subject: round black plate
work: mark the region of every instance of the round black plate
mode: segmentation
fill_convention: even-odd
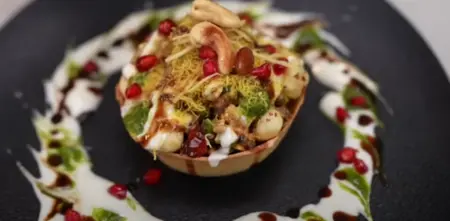
[[[372,77],[380,83],[382,92],[395,110],[394,117],[382,112],[386,128],[380,131],[385,142],[385,165],[390,187],[384,188],[375,180],[371,203],[375,220],[447,220],[450,213],[447,204],[450,194],[448,183],[450,179],[450,148],[447,139],[450,122],[450,86],[441,67],[426,45],[406,21],[383,1],[333,0],[280,0],[274,5],[285,9],[323,12],[331,23],[331,31],[341,38],[353,52],[351,59]],[[162,167],[163,179],[159,185],[140,189],[134,195],[152,214],[165,220],[229,220],[253,211],[266,210],[281,213],[293,207],[298,207],[318,200],[317,191],[328,183],[329,175],[335,166],[335,153],[341,146],[343,141],[338,129],[318,111],[318,102],[326,89],[313,80],[309,88],[306,103],[282,145],[269,159],[247,172],[230,177],[206,179],[184,175],[170,170],[152,159],[150,155],[134,144],[123,129],[118,108],[113,97],[113,88],[118,78],[114,76],[109,82],[105,92],[105,98],[98,111],[84,123],[85,145],[92,147],[90,154],[95,165],[94,170],[99,174],[117,182],[126,182],[140,176],[150,167]],[[38,143],[30,122],[31,108],[43,109],[45,105],[41,81],[49,77],[62,58],[68,44],[79,44],[111,27],[129,12],[143,7],[144,1],[38,1],[29,6],[0,32],[0,87],[1,101],[0,116],[2,140],[0,156],[1,171],[0,192],[0,220],[37,220],[39,205],[29,184],[16,168],[15,160],[20,160],[37,175],[36,165],[26,147],[27,143],[38,148]],[[177,0],[156,1],[155,7],[174,5]],[[20,91],[24,94],[20,100],[13,96],[15,91]],[[7,149],[12,150],[12,155],[7,154]]]

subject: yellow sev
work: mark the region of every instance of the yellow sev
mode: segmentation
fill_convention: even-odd
[[[209,102],[202,96],[202,92],[211,78],[203,79],[203,60],[199,58],[199,51],[198,46],[193,45],[189,40],[188,33],[172,37],[172,50],[166,61],[167,61],[171,69],[171,76],[174,81],[172,85],[176,92],[174,101],[176,109],[192,113],[196,115],[207,112]],[[276,60],[276,58],[258,53],[255,47],[255,37],[244,30],[236,29],[224,29],[232,45],[232,48],[235,54],[241,47],[248,47],[253,50],[255,55],[254,60],[254,67],[257,67],[269,61],[273,63],[280,63],[285,64],[285,62]],[[228,87],[231,91],[238,92],[243,96],[247,96],[254,91],[255,88],[261,88],[260,82],[252,76],[228,75],[218,75],[213,78],[216,81],[222,81],[225,87]],[[178,26],[182,26],[190,29],[198,22],[188,15],[178,23]]]

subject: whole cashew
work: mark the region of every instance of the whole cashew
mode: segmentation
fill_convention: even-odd
[[[229,28],[237,28],[241,27],[244,23],[239,17],[232,12],[216,3],[209,0],[195,0],[192,5],[191,14],[195,19],[202,21],[209,21],[218,25],[222,27]]]
[[[190,39],[193,45],[205,45],[209,46],[215,50],[218,56],[218,61],[219,69],[222,74],[228,74],[232,69],[234,62],[234,56],[231,44],[227,36],[223,30],[219,27],[209,22],[205,21],[195,25],[190,32]]]

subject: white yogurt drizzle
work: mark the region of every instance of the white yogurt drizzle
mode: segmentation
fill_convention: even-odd
[[[220,161],[225,159],[228,157],[230,150],[232,144],[236,142],[239,138],[235,132],[233,131],[231,127],[226,127],[225,131],[222,133],[217,135],[220,142],[220,148],[209,155],[208,160],[209,164],[213,167],[217,167],[219,165]]]
[[[64,60],[55,71],[52,78],[44,83],[47,103],[51,106],[45,116],[36,114],[33,119],[34,123],[41,145],[40,151],[30,149],[39,167],[40,177],[36,178],[18,161],[17,166],[31,184],[41,205],[40,212],[38,220],[64,220],[64,216],[58,213],[51,217],[46,218],[52,210],[56,199],[41,191],[50,190],[52,196],[59,196],[65,200],[73,203],[73,209],[85,216],[91,216],[94,208],[101,208],[115,213],[129,220],[159,220],[148,213],[135,199],[128,191],[126,200],[120,200],[114,197],[107,191],[114,183],[95,174],[91,169],[91,165],[86,152],[77,140],[81,140],[81,128],[76,118],[95,110],[101,101],[100,97],[90,91],[89,87],[102,88],[104,83],[96,80],[82,78],[73,80],[73,86],[65,95],[60,91],[69,84],[68,61],[81,66],[90,60],[96,63],[101,74],[107,77],[118,70],[131,59],[135,51],[131,41],[124,38],[129,34],[136,31],[147,22],[149,10],[132,14],[121,22],[107,34],[100,35],[69,52]],[[56,140],[62,142],[72,142],[83,153],[85,160],[74,164],[74,170],[69,172],[58,167],[51,167],[46,160],[52,151],[49,145],[49,140]],[[68,176],[75,185],[71,187],[57,188],[47,188],[56,181],[58,172]],[[62,112],[58,123],[52,122],[52,118],[58,112],[60,101],[65,97],[64,103],[70,115],[66,111]],[[105,51],[109,57],[103,58],[95,55],[100,51]],[[113,47],[112,43],[119,39],[125,39],[122,44]],[[65,133],[59,132],[52,134],[54,130],[65,131]]]
[[[40,177],[36,178],[18,162],[17,166],[31,184],[41,204],[39,220],[44,220],[51,210],[54,199],[44,194],[38,186],[39,182],[47,186],[54,182],[60,169],[56,169],[47,164],[45,160],[49,155],[48,139],[76,141],[86,160],[76,163],[74,171],[66,173],[76,184],[74,188],[70,188],[66,192],[58,190],[52,193],[74,201],[74,209],[85,215],[90,215],[93,208],[100,207],[114,212],[131,220],[159,220],[151,215],[137,203],[130,193],[128,193],[129,201],[135,202],[136,209],[124,200],[119,200],[113,197],[105,190],[114,183],[93,173],[87,154],[79,142],[81,131],[79,123],[76,118],[83,114],[95,110],[101,101],[101,97],[94,97],[87,91],[90,86],[101,87],[97,81],[93,82],[81,79],[76,80],[73,87],[67,94],[65,105],[72,115],[63,112],[61,121],[57,124],[51,123],[51,118],[58,109],[63,95],[61,91],[68,83],[67,65],[69,61],[79,64],[83,64],[90,60],[94,61],[106,77],[118,70],[129,61],[135,52],[131,42],[127,40],[119,47],[112,47],[111,43],[133,31],[138,30],[147,20],[149,11],[143,11],[132,14],[116,26],[111,32],[96,37],[70,52],[56,70],[51,80],[45,82],[46,101],[50,105],[50,109],[45,116],[35,115],[34,120],[35,126],[41,142],[41,150],[30,149],[39,167]],[[340,59],[336,64],[324,61],[318,56],[319,50],[311,50],[303,56],[305,61],[313,70],[313,74],[319,82],[331,88],[335,92],[328,92],[322,99],[319,106],[322,112],[331,119],[335,119],[336,108],[345,106],[341,92],[350,81],[350,77],[355,78],[363,83],[371,90],[378,92],[378,86],[355,67],[350,74],[344,74],[343,70],[350,64]],[[332,196],[321,199],[318,203],[304,206],[300,211],[300,217],[295,220],[307,220],[306,212],[313,212],[326,220],[333,220],[333,213],[338,210],[354,216],[362,214],[371,221],[370,209],[365,209],[358,197],[342,189],[341,185],[346,185],[362,197],[362,192],[347,181],[341,181],[332,176],[328,187],[332,192]],[[365,126],[358,125],[358,119],[361,114],[376,118],[375,114],[368,110],[349,110],[349,118],[344,122],[346,129],[344,146],[348,146],[358,150],[357,157],[365,162],[369,171],[362,176],[369,184],[368,194],[370,194],[370,184],[374,174],[374,170],[371,156],[360,147],[361,140],[355,137],[353,132],[356,131],[362,134],[375,137],[376,120]],[[318,14],[311,13],[298,13],[297,17],[292,13],[277,11],[269,13],[265,11],[270,7],[270,3],[251,4],[234,1],[227,1],[224,5],[238,11],[244,9],[264,14],[263,20],[257,21],[256,26],[261,26],[268,22],[275,24],[284,24],[312,18]],[[218,150],[216,156],[212,153],[210,162],[212,166],[218,164],[225,154],[229,153],[229,147],[237,138],[231,129],[225,131],[220,137],[223,150]],[[263,220],[264,215],[269,216],[275,220],[294,220],[293,218],[278,215],[268,212],[254,212],[236,219],[240,221]],[[294,32],[294,37],[290,36],[286,39],[275,39],[281,41],[285,46],[292,47],[299,32]],[[175,17],[180,18],[189,11],[189,5],[184,5],[175,10]],[[102,50],[107,50],[109,59],[99,58],[94,55]],[[340,163],[335,171],[353,167],[351,165]],[[51,220],[63,220],[63,215],[57,214]],[[267,29],[263,32],[274,38],[272,31]],[[65,131],[62,136],[60,132],[52,134],[53,129]],[[362,198],[369,206],[369,198]],[[336,48],[347,48],[342,43]],[[135,73],[128,73],[126,78]],[[330,53],[331,49],[323,49]],[[333,42],[338,42],[336,37]]]

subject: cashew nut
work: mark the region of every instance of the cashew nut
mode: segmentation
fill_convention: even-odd
[[[223,74],[228,74],[232,69],[234,62],[234,56],[231,44],[227,36],[223,30],[219,27],[209,22],[205,21],[195,25],[190,32],[190,39],[193,45],[205,45],[209,46],[215,50],[218,55],[218,59],[219,71]]]
[[[244,21],[240,20],[240,18],[232,12],[216,3],[209,0],[195,0],[192,5],[191,14],[195,19],[202,21],[209,21],[218,25],[222,27],[229,28],[238,28],[244,25]]]
[[[283,119],[281,115],[278,111],[274,109],[270,109],[268,112],[259,119],[256,125],[255,131],[255,135],[257,139],[261,141],[265,141],[273,138],[277,136],[280,132],[283,126]]]
[[[204,96],[207,100],[212,101],[216,100],[221,94],[223,91],[223,83],[220,81],[213,81],[206,85],[203,91],[203,98]]]

